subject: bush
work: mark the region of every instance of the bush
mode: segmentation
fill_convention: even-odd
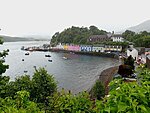
[[[105,94],[105,89],[103,84],[98,80],[97,80],[95,84],[91,90],[91,94],[92,98],[97,98],[98,100],[102,99],[103,96],[104,98]]]
[[[36,102],[40,103],[44,103],[48,100],[46,99],[49,95],[50,96],[55,92],[57,91],[57,85],[52,75],[48,74],[46,70],[44,68],[40,68],[38,71],[37,69],[33,76],[32,81],[33,88],[32,89],[31,94],[31,98]]]

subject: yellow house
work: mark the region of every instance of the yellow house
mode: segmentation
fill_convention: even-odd
[[[64,50],[68,50],[68,45],[64,45]]]

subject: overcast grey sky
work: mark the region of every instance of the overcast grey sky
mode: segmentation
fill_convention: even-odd
[[[0,34],[15,36],[35,35],[47,35],[52,36],[55,32],[60,31],[68,27],[75,26],[85,26],[89,27],[90,25],[94,25],[98,27],[99,29],[103,29],[109,31],[119,31],[122,29],[127,28],[131,26],[136,25],[146,20],[150,19],[150,0],[0,0],[0,27],[1,29]]]

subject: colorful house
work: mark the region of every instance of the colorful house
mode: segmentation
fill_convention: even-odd
[[[104,52],[105,50],[103,45],[95,45],[94,47],[93,45],[92,51],[95,52]]]
[[[80,45],[80,51],[89,52],[93,51],[92,50],[92,45]]]
[[[79,51],[80,50],[80,46],[78,45],[68,45],[68,50],[73,51]]]
[[[68,45],[63,45],[64,50],[68,50]]]
[[[122,46],[114,46],[106,45],[105,48],[106,53],[107,51],[112,52],[121,52],[122,50]]]

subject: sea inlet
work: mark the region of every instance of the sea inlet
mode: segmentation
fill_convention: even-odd
[[[58,83],[58,89],[64,88],[64,89],[73,91],[71,92],[73,93],[77,93],[83,91],[88,90],[92,87],[95,82],[95,81],[103,70],[113,66],[117,66],[121,63],[116,59],[97,56],[91,56],[75,54],[71,53],[53,52],[43,52],[39,51],[33,52],[29,52],[29,55],[24,55],[28,52],[21,50],[22,45],[23,46],[28,47],[33,46],[37,46],[49,43],[50,42],[40,41],[34,41],[26,42],[28,41],[24,42],[6,42],[2,45],[0,45],[0,51],[4,50],[5,49],[9,49],[9,54],[5,59],[5,64],[9,64],[9,69],[3,75],[11,76],[10,77],[12,81],[16,78],[14,77],[20,76],[26,74],[32,76],[35,70],[35,68],[44,67],[48,72],[49,73],[53,75],[55,79]],[[52,57],[45,57],[45,55],[49,55]],[[63,59],[66,58],[67,56],[67,59]]]

